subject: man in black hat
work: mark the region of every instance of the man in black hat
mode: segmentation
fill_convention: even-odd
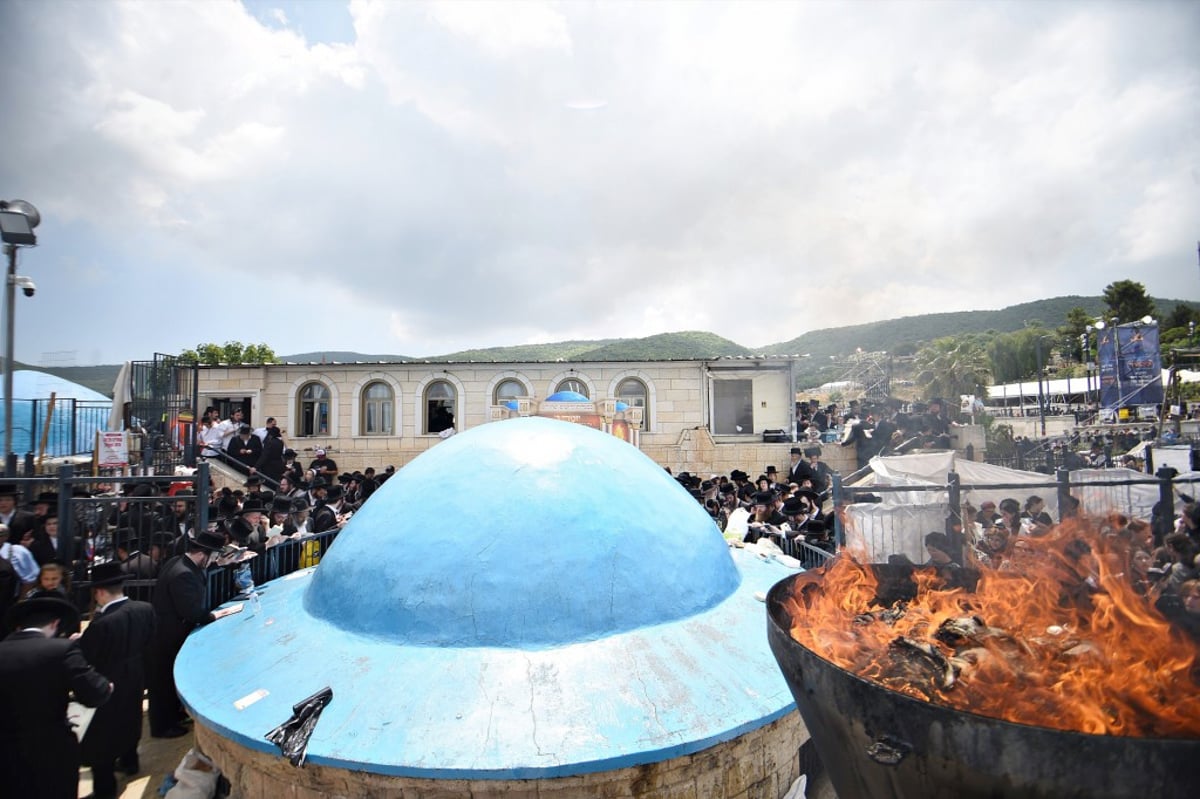
[[[163,566],[155,586],[152,603],[156,616],[157,630],[155,639],[149,650],[147,684],[149,695],[149,717],[151,736],[158,738],[173,738],[188,734],[182,724],[184,711],[177,695],[173,671],[176,657],[191,630],[216,619],[206,606],[207,583],[205,570],[215,559],[225,544],[225,536],[209,531],[199,531],[195,536],[188,539],[185,554],[174,557]]]
[[[34,531],[32,541],[28,547],[40,567],[50,563],[60,563],[59,549],[58,509],[56,504],[47,510],[40,518],[40,527]]]
[[[243,504],[237,512],[236,517],[228,526],[230,536],[238,546],[251,549],[261,554],[265,543],[267,526],[264,517],[267,507],[259,497],[251,496]]]
[[[6,614],[7,628],[15,630],[0,643],[0,788],[7,797],[77,797],[80,746],[67,720],[67,707],[70,693],[79,703],[93,708],[103,704],[113,691],[113,684],[89,665],[76,641],[57,637],[60,627],[69,628],[78,625],[78,610],[66,600],[45,595],[17,604]]]
[[[776,495],[769,490],[755,493],[753,497],[753,505],[748,523],[748,530],[744,538],[745,543],[753,543],[763,536],[774,536],[778,537],[781,533],[781,526],[788,520],[775,506]]]
[[[82,760],[92,768],[94,799],[115,799],[117,792],[114,764],[127,774],[136,774],[139,770],[137,747],[142,727],[142,698],[145,680],[143,661],[144,653],[154,638],[156,623],[154,608],[148,603],[125,597],[123,583],[129,576],[118,563],[110,562],[94,566],[91,577],[91,592],[96,608],[95,614],[79,640],[80,649],[90,664],[113,684],[113,692],[108,702],[97,710],[82,740]]]
[[[308,500],[310,507],[314,508],[318,505],[326,500],[329,484],[325,477],[318,475],[311,480],[308,490]]]
[[[13,544],[20,544],[25,535],[33,531],[37,523],[37,519],[34,514],[26,510],[18,509],[17,504],[19,492],[15,484],[0,484],[0,524],[9,526],[10,540]]]
[[[343,508],[344,490],[340,484],[328,487],[323,501],[317,503],[312,512],[312,523],[311,528],[314,533],[320,533],[340,527],[345,523],[342,518]]]
[[[248,474],[251,468],[255,466],[262,454],[262,441],[253,435],[252,429],[247,425],[242,424],[238,429],[237,434],[227,444],[226,453],[230,457],[229,463],[244,474]]]
[[[801,486],[807,481],[815,486],[815,477],[812,473],[808,465],[803,458],[803,450],[799,447],[791,447],[789,455],[790,460],[787,477],[787,482]]]

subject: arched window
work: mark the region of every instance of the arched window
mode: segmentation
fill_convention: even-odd
[[[456,390],[452,384],[442,379],[429,384],[425,390],[424,397],[425,418],[424,423],[425,433],[436,434],[455,426]]]
[[[376,381],[367,385],[362,392],[361,435],[394,435],[393,413],[395,404],[393,390],[388,384],[382,381]]]
[[[642,430],[650,430],[649,406],[647,400],[649,393],[645,384],[642,380],[635,378],[626,378],[619,383],[616,391],[617,399],[624,402],[631,407],[642,408]]]
[[[305,385],[299,393],[299,400],[298,417],[300,421],[300,429],[298,435],[302,437],[321,436],[330,435],[330,390],[320,382],[313,382]]]
[[[559,382],[555,389],[554,393],[565,391],[572,391],[590,399],[588,387],[584,381],[573,378],[569,378]]]
[[[505,379],[495,386],[493,398],[493,405],[503,405],[506,401],[527,396],[527,389],[519,380],[513,379]]]

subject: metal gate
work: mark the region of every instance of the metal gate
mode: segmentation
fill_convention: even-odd
[[[156,353],[153,360],[130,362],[130,401],[126,414],[126,428],[131,431],[130,456],[133,461],[149,474],[170,475],[179,465],[194,466],[198,392],[198,368],[196,364],[182,361],[176,356]]]

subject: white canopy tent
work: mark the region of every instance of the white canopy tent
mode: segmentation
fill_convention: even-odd
[[[875,486],[910,487],[914,490],[878,492],[880,503],[857,503],[846,506],[846,546],[864,551],[871,562],[883,562],[891,554],[904,554],[916,563],[926,560],[923,540],[926,533],[943,530],[949,510],[947,477],[951,471],[959,475],[963,499],[977,508],[988,499],[998,504],[1008,497],[1023,505],[1028,496],[1037,495],[1045,501],[1047,513],[1058,519],[1058,494],[1055,477],[960,459],[952,450],[872,458],[870,473],[850,487],[858,489]],[[1159,501],[1159,487],[1156,483],[1116,486],[1098,484],[1131,479],[1147,479],[1149,475],[1129,469],[1081,469],[1070,473],[1070,482],[1075,485],[1071,490],[1085,512],[1096,516],[1115,510],[1135,518],[1150,519],[1153,506]],[[1182,483],[1197,477],[1196,472],[1180,475]],[[1176,490],[1175,503],[1177,511],[1183,503]],[[990,488],[986,486],[1016,484],[1014,488]]]

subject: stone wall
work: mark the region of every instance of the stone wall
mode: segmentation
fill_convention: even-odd
[[[776,721],[697,753],[660,762],[576,776],[530,780],[425,779],[391,776],[311,764],[296,769],[284,757],[245,748],[198,722],[195,728],[197,746],[217,764],[232,785],[231,796],[248,798],[265,797],[293,799],[439,799],[464,796],[473,799],[589,799],[593,797],[661,797],[665,799],[781,799],[799,775],[799,749],[810,737],[796,710]]]

